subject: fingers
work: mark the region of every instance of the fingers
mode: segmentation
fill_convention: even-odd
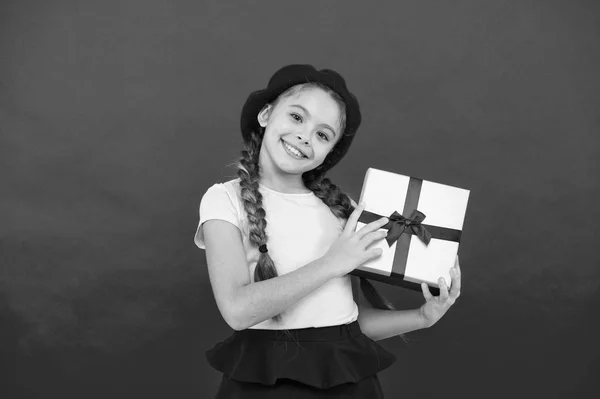
[[[365,207],[364,202],[361,202],[355,209],[349,217],[347,221],[344,229],[344,233],[352,233],[355,231],[358,220],[361,214]]]
[[[376,231],[380,229],[386,224],[390,221],[387,217],[383,217],[379,219],[364,226],[356,233],[358,238],[361,239],[365,237],[368,234],[372,232]]]
[[[357,224],[359,219],[362,212],[365,208],[365,202],[360,202],[348,219],[344,228],[344,234],[350,234],[355,233]],[[390,221],[387,217],[382,217],[382,218],[367,224],[360,229],[356,234],[358,239],[362,239],[366,235],[371,232],[378,230]]]
[[[383,250],[380,248],[373,248],[370,252],[371,255],[370,256],[367,260],[375,259],[379,257],[383,254]]]
[[[444,302],[448,300],[449,295],[447,286],[444,278],[440,277],[438,281],[440,291],[440,295],[439,296],[440,300]]]
[[[429,300],[433,299],[433,295],[430,292],[427,284],[425,283],[421,283],[421,286],[424,297],[426,301],[431,301]]]
[[[450,270],[450,272],[452,280],[452,286],[450,291],[450,295],[451,297],[456,299],[460,294],[461,286],[461,276],[460,269],[459,267],[455,267]]]

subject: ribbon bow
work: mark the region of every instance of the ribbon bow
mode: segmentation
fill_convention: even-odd
[[[389,231],[386,240],[390,246],[405,232],[407,228],[410,228],[415,235],[418,236],[421,241],[428,245],[431,239],[431,234],[421,223],[426,217],[423,213],[415,209],[411,214],[409,218],[406,218],[396,211],[389,217],[389,222],[382,228],[388,228]]]

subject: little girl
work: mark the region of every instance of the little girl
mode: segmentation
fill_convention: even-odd
[[[206,352],[209,364],[224,375],[216,398],[382,398],[383,394],[377,373],[393,364],[395,357],[374,341],[434,325],[460,295],[460,269],[458,263],[451,271],[452,278],[451,291],[440,279],[440,297],[433,297],[424,283],[422,288],[426,303],[418,309],[397,312],[365,278],[360,283],[365,299],[358,293],[358,279],[347,274],[357,267],[381,254],[380,249],[368,247],[386,236],[388,219],[382,218],[355,231],[364,204],[357,205],[324,175],[346,155],[361,122],[361,115],[357,98],[348,91],[344,78],[332,70],[317,70],[309,65],[289,65],[275,72],[265,89],[251,93],[242,110],[241,129],[246,146],[238,165],[238,179],[212,185],[202,197],[195,243],[205,251],[211,284],[220,313],[235,333]]]

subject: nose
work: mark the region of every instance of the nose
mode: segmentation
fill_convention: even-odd
[[[298,135],[297,136],[297,137],[299,140],[301,144],[307,145],[309,144],[308,140],[303,137],[304,136]]]

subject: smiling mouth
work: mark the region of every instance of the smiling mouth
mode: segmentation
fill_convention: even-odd
[[[282,141],[282,145],[286,151],[287,152],[288,152],[298,159],[308,159],[308,157],[303,153],[296,149],[298,151],[302,154],[300,158],[297,157],[296,154],[293,153],[288,150],[286,146],[288,145],[293,148],[295,149],[296,148],[291,145],[287,144],[282,138],[281,143]]]

